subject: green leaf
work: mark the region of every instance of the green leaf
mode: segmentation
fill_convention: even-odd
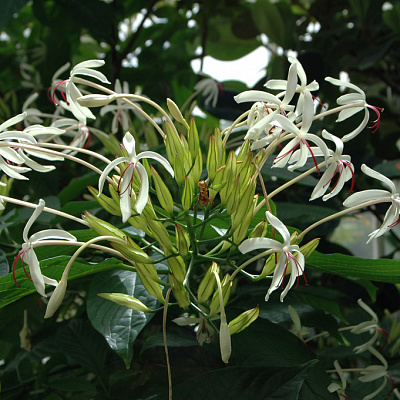
[[[36,292],[33,283],[26,277],[22,268],[16,271],[16,280],[21,287],[17,287],[10,272],[8,274],[0,278],[0,308],[5,306],[23,297]],[[110,258],[97,264],[87,262],[79,259],[74,262],[69,273],[69,279],[74,279],[106,270],[117,268],[121,268],[123,266],[123,262],[114,258]],[[47,276],[59,280],[70,258],[65,256],[61,256],[41,261],[40,264],[42,273]]]
[[[133,355],[133,343],[141,331],[155,314],[151,313],[146,313],[126,308],[98,296],[97,293],[125,293],[138,299],[142,302],[150,309],[155,309],[158,302],[154,297],[150,296],[142,284],[137,274],[133,272],[118,270],[108,271],[98,275],[92,282],[89,289],[89,295],[87,305],[88,316],[93,326],[104,336],[112,350],[114,350],[124,361],[128,369]]]
[[[295,400],[300,398],[299,396],[301,389],[310,370],[318,361],[312,360],[305,364],[297,367],[290,367],[275,369],[268,369],[257,367],[230,367],[207,372],[189,379],[180,384],[174,386],[174,398],[178,400],[183,399],[203,399],[210,398],[221,399],[228,398],[231,400],[254,399],[266,399]]]
[[[13,18],[14,14],[18,13],[18,11],[28,3],[28,0],[2,0],[0,3],[0,31],[6,26],[9,21],[9,20]]]
[[[237,37],[233,34],[231,24],[229,20],[220,20],[213,23],[210,27],[209,39],[207,43],[207,54],[219,60],[229,61],[238,59],[248,54],[261,45],[259,41],[255,39],[244,40]]]
[[[58,197],[61,203],[65,204],[81,195],[82,193],[87,191],[87,185],[97,185],[99,176],[96,172],[92,171],[78,178],[71,179],[70,183],[59,193]]]
[[[56,344],[65,355],[74,362],[78,363],[89,371],[100,375],[104,367],[107,353],[107,347],[103,339],[93,328],[88,321],[85,320],[73,319],[65,326],[58,330],[56,336],[55,335]]]
[[[383,11],[382,15],[383,19],[388,26],[395,32],[400,35],[400,4],[393,4],[393,8],[388,10]]]
[[[400,260],[384,259],[364,259],[346,255],[338,254],[324,254],[314,251],[310,257],[306,261],[308,265],[317,269],[334,274],[348,277],[361,278],[381,282],[400,283]]]

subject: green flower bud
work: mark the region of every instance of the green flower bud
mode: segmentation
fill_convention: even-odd
[[[134,263],[153,264],[153,260],[134,242],[132,238],[125,236],[124,238],[126,243],[124,244],[117,242],[109,242],[112,246],[129,260]]]
[[[97,293],[98,296],[111,301],[119,305],[124,306],[127,308],[143,312],[151,312],[151,310],[144,304],[141,301],[134,297],[121,293]]]
[[[201,149],[199,148],[196,156],[192,157],[194,161],[192,162],[194,163],[192,168],[190,171],[189,176],[192,178],[193,182],[197,182],[201,179],[200,178],[203,168],[203,162]]]
[[[82,219],[88,223],[90,228],[92,229],[101,236],[114,236],[118,238],[123,239],[126,235],[126,234],[111,224],[98,218],[86,211],[82,217]]]
[[[145,141],[147,145],[150,149],[155,147],[159,145],[159,136],[155,129],[153,125],[149,123],[146,123],[144,129],[144,135]]]
[[[262,220],[264,221],[259,222],[253,229],[249,235],[249,238],[266,237],[268,229],[268,221],[266,220]]]
[[[180,138],[177,134],[174,129],[167,120],[164,125],[166,131],[165,142],[167,156],[169,160],[173,166],[175,171],[175,166],[174,166],[177,155],[182,159],[184,158],[185,150]]]
[[[304,256],[306,260],[314,251],[315,251],[319,244],[320,240],[320,238],[315,238],[306,244],[300,247],[300,251]]]
[[[236,230],[238,226],[240,226],[245,218],[245,216],[249,214],[249,210],[254,211],[253,201],[254,203],[254,196],[256,188],[256,177],[257,176],[253,175],[241,192],[238,206],[236,210],[231,217],[233,230]]]
[[[112,215],[121,216],[121,213],[119,205],[114,200],[107,196],[103,193],[102,192],[100,196],[98,196],[99,190],[91,186],[88,186],[88,190],[101,206],[103,208]]]
[[[230,275],[227,273],[223,279],[221,283],[222,290],[223,300],[224,305],[226,305],[229,299],[232,285],[232,280],[230,279]],[[219,313],[220,311],[220,303],[218,290],[216,290],[212,298],[210,305],[210,311],[209,315],[210,317],[215,315]]]
[[[208,176],[211,182],[213,181],[217,171],[219,162],[218,152],[216,140],[214,135],[210,135],[209,142],[209,146],[207,160],[206,165],[208,173]]]
[[[194,118],[190,118],[190,128],[188,134],[188,144],[190,153],[193,159],[197,157],[200,150],[200,157],[201,155],[201,151],[199,137],[198,132]]]
[[[165,227],[160,221],[152,220],[148,220],[147,223],[152,235],[157,241],[159,243],[167,250],[173,253],[174,253],[176,249],[174,247],[172,243],[169,235],[168,232]]]
[[[167,260],[170,272],[173,274],[176,280],[183,284],[183,282],[186,276],[186,265],[182,257],[182,256],[179,255],[174,257],[169,257]],[[165,256],[167,257],[171,255],[170,251],[165,251]]]
[[[231,215],[235,212],[236,212],[240,205],[240,187],[239,183],[240,179],[240,173],[234,182],[234,185],[228,197],[226,202],[227,214]],[[233,227],[232,225],[232,229],[235,229],[234,225]]]
[[[175,179],[178,184],[179,185],[183,185],[185,182],[185,177],[186,175],[184,165],[182,158],[178,155],[175,156],[174,167]]]
[[[256,280],[260,280],[270,275],[274,272],[276,265],[276,263],[279,259],[280,255],[275,253],[269,256],[266,261],[262,271],[260,275],[256,278]]]
[[[190,246],[190,239],[188,234],[186,230],[182,225],[176,224],[175,223],[175,228],[176,246],[181,256],[184,257],[188,254]]]
[[[184,287],[181,282],[179,282],[173,274],[169,274],[169,280],[174,296],[178,303],[180,307],[187,309],[190,304],[190,303],[187,291]]]
[[[226,153],[221,132],[219,128],[217,126],[214,131],[214,134],[217,147],[218,161],[218,168],[224,165],[225,165],[226,157]]]
[[[242,188],[244,188],[249,180],[253,175],[254,174],[255,175],[256,170],[253,164],[252,165],[253,159],[253,152],[249,152],[246,156],[242,163],[238,165],[238,173],[239,173],[241,177],[240,184]]]
[[[214,272],[219,273],[220,268],[218,264],[212,261],[212,264],[208,270],[200,283],[198,290],[198,303],[202,303],[206,302],[209,298],[215,291],[216,284],[216,280]]]
[[[168,188],[165,184],[163,180],[154,168],[154,167],[150,166],[152,176],[155,188],[157,197],[160,203],[160,206],[171,215],[173,214],[173,201],[172,196]]]
[[[148,293],[157,299],[164,305],[165,300],[162,293],[162,290],[158,282],[161,282],[158,276],[157,271],[154,266],[155,265],[149,264],[144,264],[136,263],[135,267],[141,281],[143,285],[146,289]]]
[[[226,205],[227,200],[234,188],[234,183],[236,179],[237,175],[237,166],[236,155],[232,149],[229,154],[223,174],[223,179],[226,184],[221,190],[220,193],[221,201]]]
[[[253,322],[258,318],[259,314],[259,306],[258,306],[254,308],[246,311],[242,313],[228,324],[230,334],[232,335],[241,331],[245,329]]]
[[[226,182],[224,182],[224,169],[219,169],[216,174],[212,183],[213,184],[208,187],[209,193],[209,198],[213,200],[217,194],[226,184]],[[226,202],[225,204],[221,198],[221,204],[226,205]]]
[[[190,129],[188,124],[185,120],[181,112],[176,104],[171,99],[167,98],[167,106],[169,110],[172,115],[176,120],[184,125],[187,129],[189,132],[189,128]]]
[[[245,140],[242,144],[242,145],[239,152],[237,156],[237,161],[243,161],[246,157],[250,151],[250,140]]]
[[[185,183],[182,195],[182,203],[183,209],[184,211],[188,211],[191,207],[193,200],[193,182],[191,178],[187,176],[185,178]]]
[[[245,238],[247,236],[249,227],[253,218],[253,212],[257,203],[258,197],[258,195],[255,195],[252,202],[250,204],[247,211],[244,215],[241,222],[238,226],[234,231],[232,235],[232,241],[237,244],[241,243]],[[236,218],[238,217],[235,213]]]

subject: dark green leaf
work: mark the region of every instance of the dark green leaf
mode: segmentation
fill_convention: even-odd
[[[0,3],[0,31],[5,27],[11,18],[13,18],[14,14],[15,14],[30,0],[2,0]]]
[[[98,275],[92,282],[89,289],[89,296],[87,306],[87,310],[89,318],[92,324],[106,339],[109,345],[124,361],[128,369],[133,355],[133,343],[140,332],[151,319],[154,314],[133,310],[116,304],[97,295],[97,293],[123,293],[135,297],[145,304],[150,309],[155,309],[157,305],[157,301],[154,297],[150,296],[142,284],[137,274],[134,272],[117,270],[113,271],[108,271]]]

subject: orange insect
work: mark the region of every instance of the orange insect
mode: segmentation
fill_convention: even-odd
[[[201,206],[206,207],[209,202],[213,202],[213,200],[209,198],[208,194],[208,190],[206,181],[202,180],[203,181],[199,181],[198,186],[200,188],[200,192],[198,198],[198,203],[196,204],[201,204]]]

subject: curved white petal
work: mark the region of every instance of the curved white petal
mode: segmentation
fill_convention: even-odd
[[[11,126],[16,124],[24,120],[27,115],[26,111],[22,113],[17,115],[7,120],[1,124],[0,125],[0,132],[6,129]]]
[[[29,180],[28,178],[20,174],[20,173],[24,173],[30,171],[31,169],[29,168],[16,166],[8,165],[1,157],[0,160],[0,170],[1,170],[7,175],[15,179],[24,180]]]
[[[49,165],[42,165],[33,160],[28,157],[24,155],[23,158],[24,158],[24,162],[27,166],[36,171],[45,173],[51,171],[55,169],[55,166]]]
[[[77,241],[76,237],[69,233],[69,232],[59,229],[46,229],[48,230],[43,230],[35,233],[30,236],[29,241],[31,244],[45,240],[52,239],[58,239],[75,242]]]
[[[128,188],[128,189],[121,193],[120,198],[120,208],[122,217],[122,221],[125,222],[130,218],[132,214],[131,195],[131,187]]]
[[[38,293],[42,296],[46,297],[45,290],[45,286],[43,276],[40,269],[39,262],[36,255],[32,249],[28,249],[24,255],[24,263],[28,264],[29,266],[30,275],[32,279],[32,283],[33,283]]]
[[[301,132],[308,132],[312,124],[314,115],[314,102],[312,98],[311,94],[309,90],[306,90],[304,94],[303,106],[302,119],[302,124],[301,129],[300,127]]]
[[[388,191],[379,189],[370,189],[359,192],[355,193],[349,196],[342,204],[346,207],[351,207],[356,206],[368,201],[373,200],[392,201],[391,195]]]
[[[31,135],[27,133],[20,131],[5,131],[7,132],[0,133],[0,140],[9,139],[14,139],[19,141],[23,141],[35,144],[37,143],[36,139]]]
[[[327,77],[324,79],[334,85],[339,86],[343,86],[354,90],[364,95],[365,97],[365,94],[360,88],[355,85],[350,83],[351,82],[341,81],[341,80],[330,77]]]
[[[286,270],[287,257],[286,253],[282,253],[280,256],[276,266],[270,286],[265,297],[265,301],[268,301],[269,299],[270,294],[278,288],[281,284],[284,278]]]
[[[87,60],[79,63],[75,65],[73,69],[71,71],[71,76],[77,69],[84,68],[95,68],[103,66],[105,64],[105,60],[93,59],[91,60]]]
[[[28,243],[28,233],[30,229],[34,222],[42,212],[45,206],[45,202],[43,199],[39,199],[39,201],[38,206],[37,206],[29,219],[26,224],[23,231],[23,240]]]
[[[308,154],[309,156],[309,151],[306,145],[303,141],[301,141],[299,147],[299,149],[296,155],[297,160],[296,160],[295,164],[289,166],[287,170],[292,171],[300,167],[304,166],[307,160]],[[294,162],[295,160],[292,161],[292,157],[287,161],[290,163]]]
[[[114,168],[116,166],[121,163],[125,162],[129,163],[130,159],[126,157],[119,157],[111,162],[103,171],[99,179],[99,192],[98,197],[101,193],[106,179],[108,175]]]
[[[132,161],[136,161],[135,138],[134,140],[134,138],[128,130],[124,136],[123,140],[123,144],[128,153],[132,160]]]
[[[268,81],[264,84],[264,87],[271,89],[280,90],[286,90],[287,86],[287,82],[288,81],[284,80],[273,79]]]
[[[143,158],[148,158],[153,159],[157,161],[164,166],[165,169],[169,172],[172,177],[174,177],[174,172],[172,167],[168,160],[162,156],[155,152],[151,151],[146,151],[139,153],[137,156],[137,160],[139,160]]]
[[[362,164],[361,169],[365,174],[380,181],[388,186],[392,193],[392,194],[396,193],[397,190],[395,185],[389,178],[367,166],[366,164]]]
[[[268,220],[273,227],[278,230],[278,231],[281,235],[284,241],[283,245],[286,246],[290,245],[290,236],[289,232],[284,224],[276,217],[271,213],[267,210],[266,215],[266,216]]]
[[[73,74],[71,74],[71,79],[73,79],[73,76],[78,75],[90,76],[91,77],[101,81],[101,82],[106,83],[110,83],[105,75],[99,71],[90,69],[88,68],[79,68],[75,70]]]
[[[359,93],[350,93],[343,95],[338,98],[337,101],[338,104],[341,105],[349,104],[354,103],[358,103],[360,102],[364,104],[365,102],[365,96]]]
[[[261,91],[254,90],[250,90],[241,93],[235,96],[234,98],[237,103],[248,102],[256,102],[260,101],[265,102],[270,102],[279,105],[282,101],[277,97],[269,93]]]
[[[95,117],[89,108],[79,105],[77,99],[83,96],[79,90],[75,85],[75,84],[71,82],[67,82],[66,89],[66,96],[69,106],[70,110],[78,120],[83,121],[86,126],[86,118],[95,119]]]
[[[15,150],[8,147],[0,147],[0,156],[1,156],[10,161],[14,163],[20,164],[24,162],[24,160],[21,155],[18,154]]]
[[[247,239],[241,243],[238,247],[239,251],[244,254],[252,251],[258,249],[273,249],[281,253],[283,245],[279,242],[273,239],[272,239],[261,237],[258,238],[253,238]]]
[[[336,122],[340,122],[349,118],[359,112],[365,109],[365,107],[363,106],[361,107],[355,107],[347,108],[341,111],[340,112],[336,121]]]
[[[148,199],[149,185],[147,172],[145,168],[139,163],[138,162],[137,167],[140,177],[141,183],[135,206],[135,210],[140,214],[141,214],[147,203]]]
[[[279,114],[275,116],[275,121],[278,122],[282,129],[288,132],[298,135],[300,134],[300,130],[296,127],[292,121],[291,121],[286,117],[280,114]]]
[[[365,110],[364,117],[362,121],[358,127],[351,132],[343,136],[342,139],[343,142],[346,142],[354,138],[355,137],[364,129],[368,122],[369,118],[369,112],[366,108]]]

